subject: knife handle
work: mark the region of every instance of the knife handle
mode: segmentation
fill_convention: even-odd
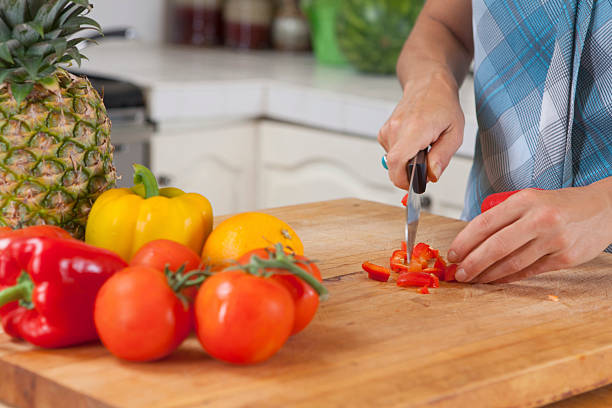
[[[415,193],[420,194],[424,193],[426,189],[427,175],[427,148],[418,152],[414,159],[407,162],[406,167],[407,176],[412,188]],[[413,166],[416,166],[414,177],[414,180],[411,181],[412,172]]]

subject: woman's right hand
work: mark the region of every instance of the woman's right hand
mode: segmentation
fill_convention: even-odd
[[[428,155],[428,180],[436,182],[463,141],[464,117],[459,101],[457,81],[448,68],[431,62],[418,61],[411,70],[410,79],[405,81],[403,96],[390,117],[379,131],[378,141],[387,152],[387,160],[389,178],[399,188],[408,189],[409,185],[405,168],[407,162],[421,150],[431,145]],[[423,69],[414,68],[420,65]]]

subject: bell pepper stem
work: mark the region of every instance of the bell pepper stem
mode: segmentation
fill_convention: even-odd
[[[138,164],[133,164],[134,174],[134,178],[133,180],[134,184],[143,184],[145,191],[145,199],[151,198],[159,195],[159,187],[156,179],[153,173],[146,167],[142,165]]]
[[[0,291],[0,307],[4,306],[9,303],[22,300],[29,303],[31,300],[31,296],[34,286],[32,282],[27,273],[23,272],[15,285],[6,288]]]

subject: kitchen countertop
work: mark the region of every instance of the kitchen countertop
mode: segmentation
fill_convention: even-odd
[[[83,50],[89,59],[84,61],[81,70],[86,74],[107,76],[131,82],[144,88],[149,118],[161,126],[172,126],[178,123],[196,123],[209,120],[240,119],[265,117],[360,136],[375,138],[380,127],[390,115],[401,96],[401,89],[396,78],[360,74],[351,69],[318,65],[310,54],[287,54],[270,51],[252,52],[145,44],[134,41],[103,40],[99,45]],[[468,78],[461,89],[460,98],[465,111],[466,123],[464,142],[458,153],[469,157],[473,156],[476,126],[472,80]]]
[[[393,280],[385,283],[368,280],[360,265],[365,259],[382,265],[403,238],[398,228],[405,221],[405,212],[401,208],[355,199],[345,199],[263,210],[289,222],[303,241],[306,255],[316,260],[331,297],[321,304],[314,321],[303,331],[289,340],[276,356],[261,364],[240,368],[208,358],[193,335],[169,358],[150,364],[121,363],[96,343],[56,350],[40,350],[25,343],[12,341],[0,331],[0,400],[20,408],[69,406],[150,408],[175,407],[360,407],[534,407],[571,397],[612,382],[612,305],[610,301],[612,254],[602,254],[590,262],[568,270],[544,274],[510,284],[491,285],[443,283],[429,295],[418,294],[414,288],[399,288]],[[417,237],[445,253],[453,239],[465,224],[461,221],[423,213]],[[602,401],[601,391],[586,398]],[[558,301],[550,301],[549,294],[558,295]],[[217,224],[227,217],[216,217]]]

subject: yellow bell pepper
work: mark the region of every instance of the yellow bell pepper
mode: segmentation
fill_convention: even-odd
[[[168,239],[184,244],[199,254],[206,239],[212,230],[213,214],[210,202],[200,194],[186,193],[176,188],[165,188],[159,189],[156,179],[149,169],[141,165],[134,164],[134,188],[117,188],[106,191],[95,201],[88,218],[85,236],[85,241],[92,245],[112,250],[128,262],[142,245],[155,239]]]

